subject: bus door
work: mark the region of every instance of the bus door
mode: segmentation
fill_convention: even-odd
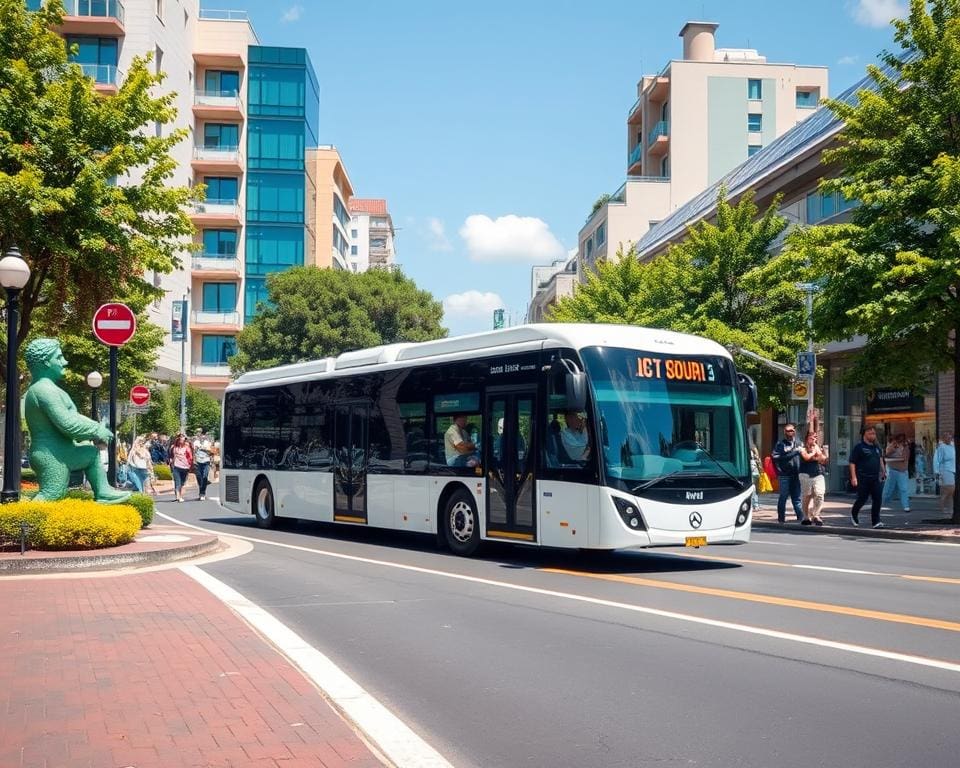
[[[487,469],[487,489],[486,534],[491,537],[536,541],[534,506],[534,478],[535,456],[533,431],[536,391],[531,389],[500,392],[488,391],[486,399],[486,420],[483,443],[484,465]]]
[[[334,520],[348,522],[367,523],[366,489],[368,405],[364,404],[339,404],[335,408],[333,454],[334,492]]]

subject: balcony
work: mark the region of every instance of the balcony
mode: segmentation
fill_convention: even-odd
[[[631,152],[629,156],[627,175],[640,175],[642,172],[642,165],[643,145],[639,143]]]
[[[664,102],[669,97],[669,78],[665,76],[657,75],[648,86],[647,95],[650,101],[660,103]]]
[[[630,125],[639,125],[642,121],[642,96],[637,98],[630,110],[629,109],[627,123]]]
[[[205,91],[199,90],[194,93],[193,112],[195,117],[214,120],[221,120],[242,121],[244,117],[242,100],[236,91]]]
[[[667,150],[669,143],[669,122],[661,120],[652,128],[648,135],[648,146],[650,154],[656,156],[664,154]]]
[[[191,366],[191,376],[207,378],[219,378],[228,379],[230,376],[230,369],[228,364],[216,364],[212,363],[208,364],[196,364]]]
[[[194,202],[192,211],[190,215],[195,224],[204,226],[225,225],[238,226],[242,224],[242,207],[236,199],[206,199],[208,200]]]
[[[95,90],[107,93],[116,93],[118,89],[121,74],[115,65],[94,64],[78,63],[84,75],[93,79]]]
[[[239,279],[241,275],[240,260],[235,256],[226,256],[215,254],[204,254],[199,256],[193,256],[191,265],[194,276],[199,276],[205,278],[216,278]]]
[[[191,328],[207,331],[226,332],[236,332],[240,330],[240,313],[236,311],[228,312],[206,311],[193,311],[191,318]]]
[[[196,172],[228,173],[243,173],[243,161],[239,146],[231,145],[219,145],[217,146],[195,146],[191,165]]]
[[[124,4],[118,0],[64,0],[65,13],[62,24],[55,29],[60,35],[92,35],[121,36],[125,35],[124,18]]]

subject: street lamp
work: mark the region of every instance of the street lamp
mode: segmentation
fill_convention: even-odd
[[[98,402],[98,396],[97,391],[103,382],[103,376],[97,371],[92,371],[87,375],[86,380],[87,385],[91,388],[91,418],[99,423]]]
[[[808,347],[808,353],[813,360],[814,350],[812,320],[814,296],[820,289],[820,284],[816,282],[799,282],[794,284],[797,290],[805,292],[806,296],[806,324]],[[814,386],[816,372],[815,367],[810,376],[807,400],[807,421],[811,424],[811,428],[816,429],[815,421]]]
[[[6,291],[7,301],[7,342],[5,420],[3,488],[0,492],[0,502],[6,503],[19,500],[20,470],[21,465],[20,442],[19,376],[17,363],[18,341],[19,294],[30,278],[30,268],[16,247],[12,246],[0,261],[0,283]]]

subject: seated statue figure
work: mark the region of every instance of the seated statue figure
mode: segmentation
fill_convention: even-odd
[[[67,364],[57,339],[38,338],[26,347],[25,358],[33,380],[25,395],[25,415],[31,438],[30,463],[37,475],[39,490],[35,500],[52,501],[62,499],[66,495],[71,471],[83,470],[92,488],[97,501],[109,504],[121,503],[132,494],[111,487],[101,461],[98,448],[92,441],[109,442],[113,434],[97,422],[80,414],[70,397],[57,383],[63,377]]]

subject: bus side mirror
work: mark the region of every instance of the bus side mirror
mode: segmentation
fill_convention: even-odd
[[[737,373],[738,387],[744,412],[748,415],[756,415],[758,408],[758,397],[756,385],[752,378],[742,373]]]
[[[586,406],[587,385],[586,378],[586,374],[582,372],[568,372],[565,376],[565,393],[567,408],[579,411],[584,410]]]

